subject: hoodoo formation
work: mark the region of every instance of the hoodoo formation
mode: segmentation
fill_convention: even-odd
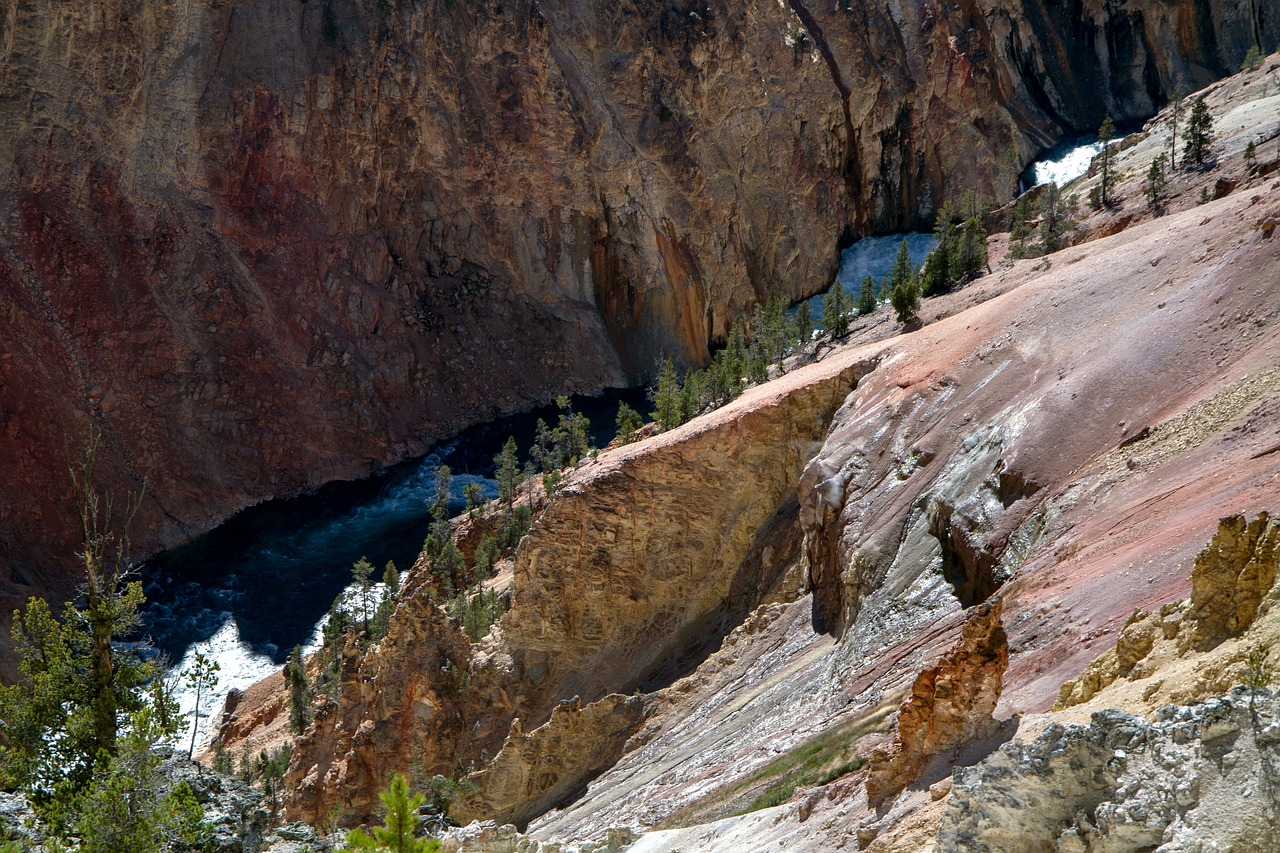
[[[402,825],[451,852],[1273,850],[1280,585],[1280,90],[1280,14],[1266,2],[1134,0],[1117,8],[996,0],[937,3],[492,3],[325,0],[161,3],[0,0],[0,432],[0,610],[25,609],[1,662],[0,832],[26,849],[285,851],[363,849],[347,829]],[[590,450],[569,407],[494,468],[495,500],[436,498],[422,555],[400,571],[367,568],[281,673],[186,717],[176,754],[163,698],[140,683],[214,689],[204,653],[126,684],[143,645],[95,607],[128,597],[98,580],[116,564],[68,474],[87,443],[97,447],[93,485],[118,508],[138,499],[130,530],[135,558],[189,541],[247,506],[375,472],[469,426],[574,392],[653,383],[651,425],[618,418],[619,440]],[[830,285],[843,249],[863,236],[933,229],[941,244],[919,270],[905,260],[888,281],[784,313]],[[1097,129],[1107,117],[1125,129],[1070,183],[1017,192],[1022,168],[1063,136]],[[55,629],[31,594],[79,606]]]

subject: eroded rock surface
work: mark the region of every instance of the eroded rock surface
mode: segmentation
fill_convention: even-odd
[[[1154,613],[1134,611],[1118,634],[1115,648],[1091,663],[1079,677],[1063,684],[1056,706],[1063,709],[1089,700],[1097,693],[1121,678],[1137,680],[1154,675],[1161,663],[1215,649],[1227,640],[1244,634],[1259,616],[1268,613],[1274,604],[1276,579],[1280,574],[1280,524],[1264,512],[1251,520],[1237,515],[1222,520],[1212,540],[1196,557],[1191,574],[1191,596],[1184,601],[1167,603]],[[1235,679],[1240,673],[1206,666],[1202,674],[1206,685],[1214,672],[1219,679]]]
[[[524,826],[529,820],[576,794],[591,777],[616,763],[626,742],[643,719],[643,700],[614,693],[583,708],[579,700],[569,700],[557,706],[546,723],[526,735],[517,720],[513,724],[502,749],[488,765],[468,780],[479,787],[480,793],[457,804],[451,816],[464,823],[476,817]]]
[[[1153,0],[1046,15],[1039,4],[1005,0],[945,6],[784,3],[608,3],[567,0],[483,5],[399,0],[84,2],[6,0],[0,86],[1,337],[0,486],[12,498],[0,506],[1,613],[33,591],[65,593],[76,536],[64,470],[65,447],[103,433],[102,484],[119,495],[147,487],[134,538],[143,552],[180,542],[255,501],[362,473],[413,453],[444,432],[564,392],[648,376],[661,354],[699,362],[738,314],[762,296],[811,294],[829,282],[841,243],[869,231],[928,225],[936,206],[970,188],[990,197],[1008,194],[1018,167],[1065,128],[1095,128],[1103,115],[1146,116],[1172,90],[1190,91],[1236,65],[1250,43],[1275,43],[1278,23],[1237,0]]]
[[[909,695],[899,708],[893,739],[887,748],[876,749],[867,759],[866,789],[869,802],[874,806],[918,779],[931,761],[946,758],[960,746],[989,737],[998,725],[992,715],[999,701],[1004,673],[1008,664],[1008,642],[1001,620],[1002,603],[998,600],[981,606],[967,619],[958,641],[938,661],[924,668],[917,676]]]
[[[1117,710],[1096,713],[1089,727],[1053,724],[1031,743],[1009,743],[978,766],[957,770],[938,836],[939,849],[984,852],[1034,850],[1183,853],[1213,849],[1262,853],[1280,844],[1280,701],[1264,690],[1254,703],[1243,687],[1225,697],[1194,706],[1167,706],[1153,723]]]
[[[467,813],[523,822],[563,798],[616,759],[641,710],[634,701],[608,695],[675,678],[701,660],[748,612],[774,591],[798,556],[794,495],[801,468],[822,439],[833,411],[875,363],[850,352],[790,373],[784,380],[751,390],[732,404],[665,434],[609,451],[579,467],[541,510],[516,553],[511,608],[482,647],[473,650],[430,599],[423,562],[411,572],[387,637],[362,660],[352,655],[339,698],[296,745],[290,780],[298,785],[289,813],[313,821],[339,803],[348,816],[365,817],[390,770],[420,766],[426,773],[454,773],[459,766],[475,769],[482,789]],[[517,718],[522,732],[509,731]]]

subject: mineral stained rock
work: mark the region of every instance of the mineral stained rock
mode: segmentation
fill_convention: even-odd
[[[1266,690],[1253,697],[1246,687],[1196,706],[1166,706],[1154,723],[1114,709],[1096,713],[1089,727],[1053,724],[1031,743],[1010,743],[975,767],[956,770],[949,802],[938,833],[938,850],[988,853],[1038,850],[1091,851],[1098,853],[1188,853],[1212,849],[1259,853],[1280,848],[1280,701]]]
[[[1103,115],[1143,117],[1173,90],[1189,91],[1234,67],[1252,42],[1275,43],[1279,23],[1238,0],[1136,0],[1121,7],[1077,5],[1064,16],[1023,0],[942,5],[679,0],[659,8],[633,0],[485,4],[367,0],[227,2],[3,0],[0,87],[0,341],[0,491],[0,613],[32,592],[67,593],[76,534],[64,469],[66,448],[103,434],[102,485],[118,495],[146,490],[133,538],[142,553],[186,540],[248,504],[373,469],[422,449],[443,432],[568,391],[644,378],[663,354],[698,362],[741,312],[765,294],[794,298],[826,286],[842,243],[869,231],[928,225],[937,205],[969,188],[991,197],[1008,195],[1019,167],[1063,130],[1095,127]]]
[[[992,715],[1000,697],[1003,676],[1008,664],[1008,641],[1001,621],[1002,603],[997,599],[976,608],[964,625],[960,638],[940,659],[920,672],[899,711],[893,740],[887,749],[878,749],[869,756],[866,789],[869,802],[876,805],[918,779],[931,760],[946,757],[963,744],[984,739],[993,733],[997,725]]]
[[[1273,603],[1264,604],[1275,591],[1275,583],[1280,574],[1280,522],[1263,512],[1251,520],[1239,515],[1222,519],[1213,538],[1196,557],[1191,573],[1191,596],[1185,600],[1166,604],[1153,614],[1136,609],[1118,634],[1115,648],[1096,658],[1077,678],[1063,684],[1056,704],[1059,709],[1081,704],[1120,678],[1138,679],[1152,675],[1161,661],[1208,651],[1245,632],[1264,610],[1269,612]],[[1219,678],[1235,679],[1236,671],[1218,673]],[[1209,676],[1214,667],[1205,667],[1202,675]]]

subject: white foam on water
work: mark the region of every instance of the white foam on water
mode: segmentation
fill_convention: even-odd
[[[1060,186],[1087,173],[1092,158],[1102,151],[1102,143],[1097,141],[1080,144],[1061,153],[1052,153],[1031,165],[1035,185],[1054,183]]]

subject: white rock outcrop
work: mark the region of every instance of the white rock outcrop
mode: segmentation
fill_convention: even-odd
[[[1189,853],[1271,851],[1280,849],[1280,698],[1262,690],[1253,696],[1242,686],[1226,696],[1193,706],[1170,705],[1162,709],[1154,723],[1114,709],[1095,713],[1089,726],[1051,724],[1032,743],[1009,743],[977,766],[956,770],[950,800],[938,833],[938,851],[1088,851],[1092,853]]]

